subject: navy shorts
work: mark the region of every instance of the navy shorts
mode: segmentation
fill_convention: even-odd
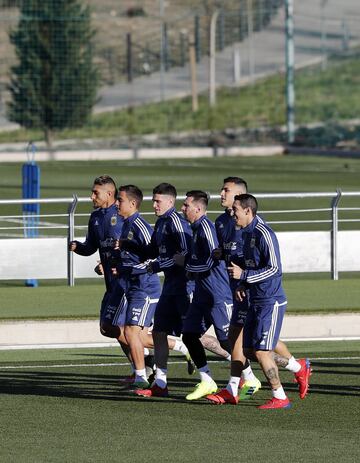
[[[190,301],[189,295],[163,295],[162,293],[156,308],[154,318],[154,324],[153,331],[164,332],[170,335],[178,336],[182,333],[184,320],[189,307]]]
[[[237,300],[234,295],[234,303],[232,315],[230,324],[234,326],[241,326],[241,327],[245,325],[245,321],[249,310],[249,301],[247,297],[242,301],[241,302]]]
[[[137,291],[132,291],[126,294],[127,300],[127,306],[125,320],[125,325],[132,325],[144,327],[150,327],[152,324],[155,311],[159,298],[151,296],[144,291],[136,290]]]
[[[127,303],[127,299],[124,291],[120,284],[116,284],[113,288],[112,292],[105,293],[101,306],[101,313],[100,318],[101,322],[105,322],[111,324],[115,326],[125,326]]]
[[[243,347],[251,349],[268,351],[274,349],[279,339],[282,323],[286,309],[287,302],[271,301],[273,302],[255,303],[250,305],[244,328]]]
[[[229,326],[233,308],[233,300],[215,301],[209,297],[199,297],[195,292],[194,298],[190,306],[184,321],[183,332],[204,334],[207,329],[212,325],[214,326],[215,334],[219,341],[227,340],[228,336]]]

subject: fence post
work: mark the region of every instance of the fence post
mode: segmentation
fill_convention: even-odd
[[[251,81],[253,80],[255,71],[254,48],[254,39],[253,34],[254,30],[253,19],[253,0],[247,0],[246,7],[247,13],[247,24],[248,42],[249,64],[249,74]]]
[[[127,53],[127,80],[130,84],[131,83],[133,79],[133,71],[132,66],[133,68],[132,59],[132,38],[131,33],[127,33],[126,35]]]
[[[168,71],[170,67],[169,54],[169,50],[168,31],[168,26],[166,22],[164,22],[163,25],[163,45],[164,49],[163,50],[164,68],[166,72]]]
[[[241,61],[240,48],[238,45],[234,45],[233,48],[233,80],[235,84],[239,83],[241,79]]]
[[[225,47],[225,19],[224,10],[222,7],[219,14],[219,25],[218,44],[219,50],[222,51]]]
[[[294,78],[294,34],[293,11],[293,0],[285,0],[286,26],[286,89],[287,111],[287,135],[288,143],[291,144],[295,141],[295,101]]]
[[[74,257],[73,252],[69,250],[69,243],[74,240],[75,232],[74,234],[75,221],[74,216],[78,201],[78,197],[74,193],[72,203],[69,204],[68,211],[68,236],[67,257],[68,255],[67,264],[68,286],[74,286],[75,281],[74,278]]]
[[[322,60],[322,70],[326,70],[327,66],[327,30],[326,8],[328,1],[329,0],[321,0],[320,4],[321,8],[321,38]]]
[[[333,198],[331,208],[332,206],[332,220],[331,243],[331,264],[332,280],[338,280],[338,252],[337,254],[338,246],[337,248],[338,240],[338,207],[342,194],[342,190],[338,189],[335,197]]]
[[[189,42],[189,58],[190,68],[191,84],[192,106],[192,112],[197,112],[199,107],[198,102],[197,79],[196,55],[194,38],[191,34]]]
[[[343,52],[347,52],[349,49],[349,38],[350,40],[349,34],[350,36],[349,31],[347,23],[345,19],[343,19],[342,24],[342,50]]]
[[[187,31],[183,29],[183,30],[180,31],[179,40],[179,45],[180,51],[179,55],[180,55],[179,63],[181,67],[184,67],[186,63],[186,43]]]
[[[196,58],[196,62],[199,63],[201,58],[201,49],[200,30],[200,19],[198,15],[195,15],[194,20],[194,34],[195,46]]]
[[[210,34],[210,48],[209,71],[209,106],[211,107],[215,106],[216,102],[216,74],[215,76],[216,69],[216,65],[215,61],[216,57],[216,25],[219,13],[219,10],[215,10],[211,17]]]

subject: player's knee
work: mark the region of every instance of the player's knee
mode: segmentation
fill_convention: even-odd
[[[256,358],[256,359],[260,364],[269,357],[271,356],[271,351],[255,350],[254,354]]]
[[[195,333],[184,333],[182,339],[187,348],[189,349],[195,344],[193,343],[198,344],[199,342],[199,335]]]
[[[108,323],[101,323],[100,326],[100,331],[103,336],[111,338],[115,338],[118,339],[120,336],[120,331],[119,327],[107,324]]]
[[[248,348],[244,347],[243,350],[244,354],[247,359],[257,361],[257,357],[255,356],[254,351],[252,348]]]

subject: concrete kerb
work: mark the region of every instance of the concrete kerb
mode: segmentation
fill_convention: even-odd
[[[88,161],[121,160],[141,159],[196,158],[208,158],[216,156],[220,157],[225,156],[270,156],[283,154],[285,149],[282,145],[274,145],[272,146],[238,147],[217,147],[216,150],[212,147],[180,147],[158,148],[137,148],[136,151],[129,149],[81,150],[75,151],[61,150],[52,152],[40,151],[36,153],[36,161]],[[27,154],[23,151],[4,151],[0,153],[0,162],[27,162]]]
[[[46,320],[42,321],[30,320],[6,321],[0,322],[0,350],[33,348],[78,347],[103,347],[116,345],[116,341],[105,338],[100,334],[98,320]],[[289,315],[285,317],[281,337],[287,340],[296,341],[360,339],[360,313],[345,313],[343,314],[309,315]]]

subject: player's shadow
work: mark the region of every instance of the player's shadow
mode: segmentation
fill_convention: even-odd
[[[143,400],[150,401],[162,400],[163,399],[143,398],[135,395],[130,385],[122,384],[119,381],[120,375],[93,374],[76,372],[72,373],[60,371],[40,371],[37,369],[29,369],[25,371],[0,370],[0,394],[31,396],[62,397],[83,399],[102,400],[125,401]],[[185,397],[198,380],[193,377],[187,378],[178,378],[169,382],[169,388],[171,392],[169,399],[164,399],[169,401],[174,400],[185,403]]]
[[[345,362],[340,363],[324,362],[320,362],[312,361],[311,365],[315,369],[318,374],[322,374],[345,375],[360,375],[360,364]]]
[[[60,397],[101,400],[136,400],[136,397],[127,389],[120,387],[119,376],[95,374],[95,375],[79,373],[51,372],[46,372],[35,370],[29,370],[25,371],[0,371],[0,394],[37,396]]]
[[[88,357],[92,358],[97,357],[109,358],[113,358],[117,360],[119,362],[124,361],[122,362],[127,362],[127,359],[119,357],[119,355],[117,354],[99,354],[91,353],[87,354],[82,352],[80,353],[72,353],[71,356],[74,357]]]

